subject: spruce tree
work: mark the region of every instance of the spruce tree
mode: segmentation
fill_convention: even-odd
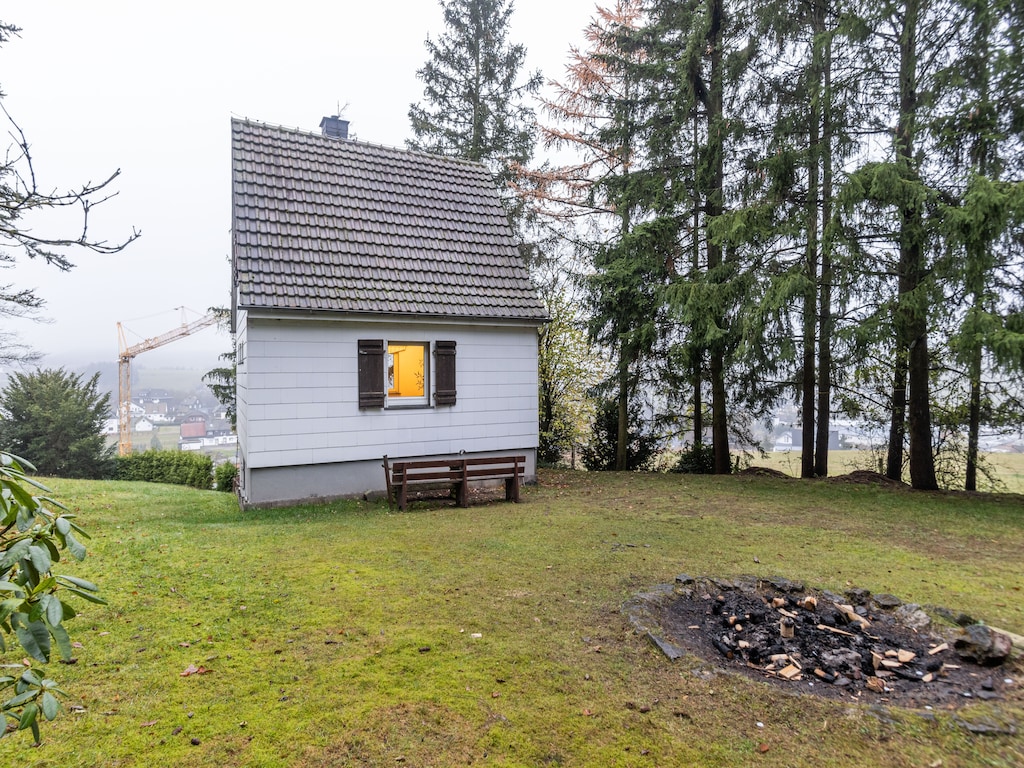
[[[616,36],[634,31],[639,14],[638,0],[620,0],[614,8],[597,8],[597,17],[584,32],[590,46],[584,51],[572,51],[565,82],[555,84],[556,96],[542,103],[553,123],[541,129],[545,145],[573,151],[577,161],[569,165],[525,171],[520,193],[548,215],[567,223],[593,266],[585,280],[589,298],[591,337],[613,353],[615,369],[605,388],[612,390],[617,415],[615,469],[630,469],[628,447],[635,436],[630,434],[631,414],[635,413],[645,366],[657,342],[670,244],[665,228],[651,222],[643,190],[649,179],[638,134],[638,87],[629,53],[617,47]],[[577,231],[575,225],[583,220],[593,226]]]
[[[96,479],[108,478],[113,472],[113,446],[108,446],[101,432],[104,422],[109,415],[110,394],[98,391],[99,372],[87,380],[62,368],[38,370],[30,373],[15,372],[0,393],[0,444],[16,455],[31,456],[39,474],[51,476]]]
[[[876,349],[886,347],[890,355],[888,393],[889,433],[886,475],[901,480],[906,447],[913,488],[936,488],[931,407],[931,337],[940,295],[934,265],[940,244],[937,206],[940,195],[937,170],[926,162],[934,146],[931,128],[941,96],[935,76],[963,22],[964,10],[953,0],[862,0],[853,4],[862,34],[856,38],[862,62],[860,77],[864,94],[876,105],[864,128],[874,130],[877,139],[888,139],[882,155],[866,146],[861,164],[848,178],[842,191],[844,224],[863,263],[864,289],[873,281],[879,291],[862,291],[863,300],[876,304],[871,318],[863,320],[862,329],[877,328],[889,337],[878,337]]]
[[[642,128],[651,183],[646,186],[648,205],[655,217],[651,225],[671,234],[677,249],[666,297],[666,310],[680,331],[674,341],[678,359],[691,370],[695,447],[698,451],[703,430],[704,387],[709,388],[712,450],[715,473],[731,472],[730,431],[736,427],[730,418],[730,385],[738,380],[734,357],[741,341],[737,310],[746,302],[750,276],[740,261],[741,251],[722,234],[720,223],[741,191],[737,187],[736,152],[745,130],[737,106],[744,95],[743,83],[756,47],[749,38],[749,4],[735,0],[649,0],[645,5],[647,20],[643,30],[622,43],[640,47],[638,70],[641,81]]]
[[[489,167],[503,190],[513,177],[512,164],[525,164],[532,156],[535,141],[534,112],[525,99],[539,90],[542,80],[540,72],[529,73],[522,81],[519,76],[527,55],[524,45],[508,43],[509,21],[514,8],[511,0],[442,0],[445,30],[436,41],[428,37],[425,43],[429,58],[416,75],[424,84],[424,100],[410,106],[409,114],[413,136],[406,144],[411,149],[481,162]]]
[[[947,244],[946,278],[952,283],[948,292],[953,304],[963,306],[951,339],[955,359],[962,364],[967,384],[965,490],[976,491],[978,483],[980,431],[984,413],[997,420],[998,400],[1009,401],[993,393],[1006,373],[1018,368],[1024,352],[1024,338],[1013,328],[1019,308],[1006,298],[1019,294],[1018,276],[1022,267],[1021,255],[1012,238],[1024,218],[1024,168],[1019,158],[1024,131],[1024,89],[1023,4],[1009,0],[962,0],[967,18],[948,65],[937,76],[943,95],[934,129],[941,159],[947,168],[942,220]]]

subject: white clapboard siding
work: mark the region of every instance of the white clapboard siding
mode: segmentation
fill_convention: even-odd
[[[385,454],[392,458],[531,449],[537,447],[537,331],[535,325],[476,325],[465,323],[410,324],[405,322],[297,321],[255,320],[250,316],[245,327],[246,360],[238,367],[238,431],[249,469],[355,462],[381,458]],[[358,408],[357,341],[368,337],[407,341],[456,340],[457,404],[403,409]]]

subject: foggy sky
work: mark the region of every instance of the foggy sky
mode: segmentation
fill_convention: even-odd
[[[80,250],[70,253],[76,268],[67,274],[20,258],[15,268],[0,273],[0,283],[35,288],[46,301],[47,324],[1,321],[46,356],[43,366],[74,365],[118,358],[117,321],[126,325],[129,345],[179,326],[184,305],[187,319],[195,319],[211,307],[230,304],[230,117],[235,116],[316,132],[322,116],[343,111],[357,139],[400,148],[409,136],[408,105],[422,99],[422,85],[414,75],[427,59],[423,41],[443,32],[440,6],[432,0],[392,0],[383,4],[302,0],[276,4],[185,0],[145,2],[58,0],[6,0],[0,19],[22,28],[21,36],[0,47],[0,80],[5,106],[29,140],[41,189],[68,190],[122,172],[111,188],[119,194],[90,213],[90,237],[115,243],[139,229],[143,236],[119,255],[100,255]],[[593,0],[516,0],[509,40],[528,46],[527,70],[541,69],[546,78],[562,78],[571,44],[578,44],[595,7]],[[186,365],[209,369],[231,344],[227,333],[210,328],[139,358],[147,365]],[[32,222],[39,232],[76,235],[75,222],[53,218]]]

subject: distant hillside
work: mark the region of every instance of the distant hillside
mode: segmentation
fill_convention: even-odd
[[[204,399],[212,398],[212,392],[202,381],[202,377],[209,369],[197,369],[181,367],[150,367],[133,360],[132,369],[132,391],[136,393],[148,389],[164,389],[175,399],[183,399],[190,395],[197,395]],[[97,386],[101,392],[109,392],[112,409],[116,409],[118,397],[118,367],[116,363],[103,362],[90,364],[74,371],[88,378],[98,371],[101,375]]]

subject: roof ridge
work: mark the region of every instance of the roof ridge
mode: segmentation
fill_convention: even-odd
[[[371,148],[397,152],[404,154],[417,156],[433,160],[441,160],[485,169],[489,175],[491,172],[483,162],[457,157],[432,153],[405,147],[397,147],[390,145],[358,139],[341,139],[326,137],[314,131],[248,118],[244,118],[232,115],[231,122],[246,125],[255,126],[282,131],[298,135],[331,142],[341,141]]]

